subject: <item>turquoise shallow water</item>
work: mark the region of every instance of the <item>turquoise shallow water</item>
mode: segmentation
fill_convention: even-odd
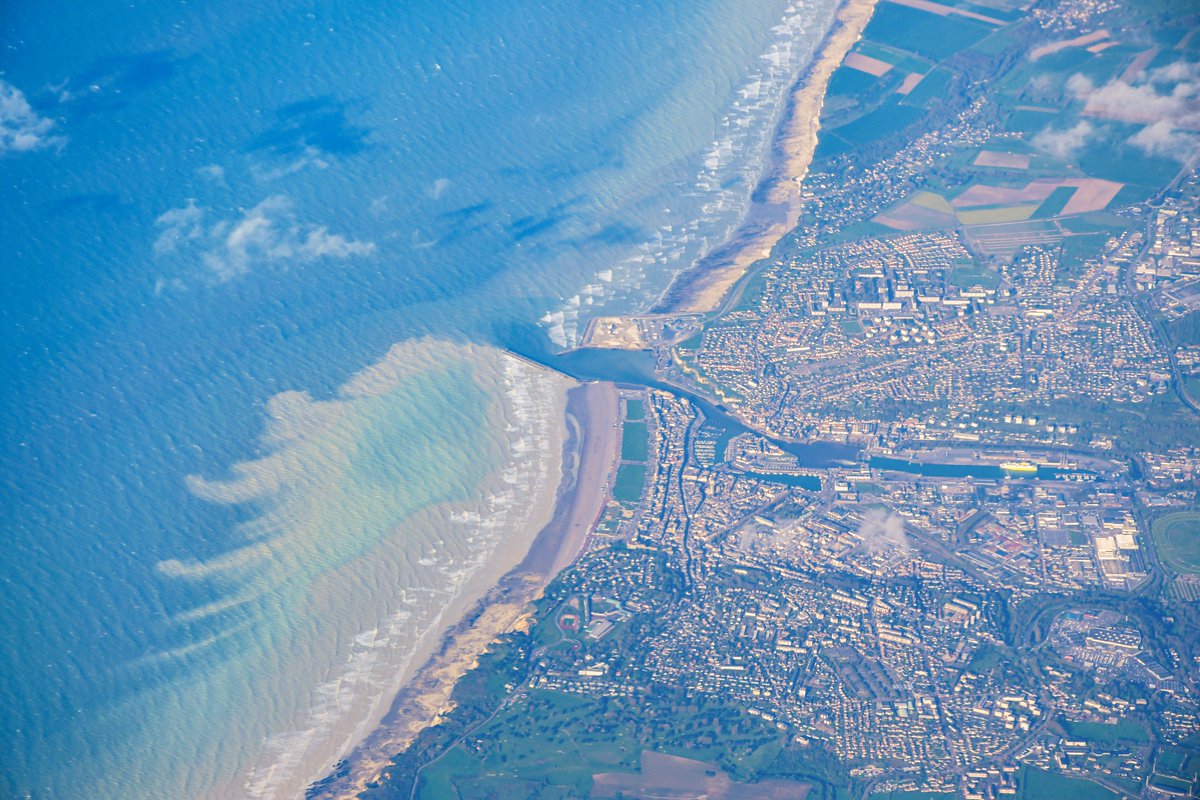
[[[237,797],[236,780],[289,751],[287,738],[361,687],[340,678],[381,650],[389,630],[429,624],[443,592],[493,548],[475,511],[516,456],[505,371],[481,352],[422,345],[406,357],[425,365],[379,394],[345,400],[345,383],[398,342],[418,338],[495,343],[515,324],[568,344],[587,312],[643,304],[688,260],[732,225],[748,192],[781,83],[828,24],[832,3],[714,0],[687,3],[277,2],[17,2],[0,9],[0,195],[6,286],[0,301],[0,465],[3,469],[3,659],[0,669],[0,794],[8,797]]]

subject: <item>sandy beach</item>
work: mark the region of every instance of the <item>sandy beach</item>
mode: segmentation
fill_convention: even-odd
[[[557,574],[577,557],[603,508],[620,444],[615,425],[619,412],[615,386],[593,382],[570,390],[566,405],[567,437],[563,447],[562,474],[552,512],[525,554],[512,554],[504,572],[478,576],[444,613],[442,630],[425,636],[402,680],[402,687],[381,723],[347,756],[337,776],[324,780],[317,798],[343,798],[357,796],[423,730],[452,708],[450,697],[455,685],[497,637],[526,623],[528,606]],[[862,34],[878,0],[846,0],[817,55],[790,94],[773,146],[772,167],[759,186],[749,214],[727,243],[678,277],[654,311],[669,314],[714,312],[752,264],[769,255],[774,245],[799,222],[801,184],[817,147],[821,109],[830,78]]]
[[[847,0],[839,10],[833,27],[810,66],[795,85],[788,99],[773,147],[772,168],[760,184],[746,218],[727,243],[678,276],[654,310],[666,314],[707,313],[717,310],[731,289],[754,263],[766,257],[783,236],[797,226],[799,218],[801,186],[817,147],[821,112],[829,82],[834,72],[858,40],[871,17],[878,0]]]
[[[616,425],[619,409],[615,387],[606,383],[588,383],[569,390],[564,411],[568,432],[563,445],[562,476],[554,496],[553,511],[524,554],[510,552],[495,560],[505,571],[490,566],[445,610],[443,628],[425,635],[402,680],[402,687],[380,724],[347,757],[337,777],[325,780],[316,798],[343,798],[357,795],[423,730],[451,709],[450,696],[455,685],[497,637],[519,627],[525,620],[529,603],[537,598],[554,576],[577,557],[602,510],[619,445]]]
[[[489,440],[479,439],[479,448],[490,448],[494,466],[465,500],[435,503],[408,517],[404,527],[394,527],[393,554],[376,565],[349,561],[328,579],[344,591],[378,599],[367,628],[360,621],[346,660],[320,675],[306,710],[289,727],[272,732],[254,766],[220,796],[269,799],[299,796],[376,731],[398,694],[440,648],[444,635],[477,609],[480,630],[502,626],[508,594],[497,595],[494,588],[528,556],[540,531],[553,520],[563,485],[563,454],[573,452],[572,418],[567,414],[568,396],[579,385],[573,379],[515,355],[490,348],[426,341],[395,345],[381,362],[357,374],[344,393],[369,398],[389,395],[411,370],[430,363],[464,360],[494,398],[485,411]],[[415,565],[432,573],[422,575],[405,564],[419,536],[424,536],[426,556]],[[477,654],[487,641],[463,650],[464,655]],[[401,494],[407,487],[395,484],[388,490]]]

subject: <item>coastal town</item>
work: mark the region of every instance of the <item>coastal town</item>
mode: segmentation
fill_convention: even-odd
[[[594,318],[582,351],[637,351],[653,360],[656,386],[615,381],[618,447],[600,508],[575,560],[546,588],[523,628],[499,639],[456,690],[452,704],[371,784],[366,797],[516,797],[1103,798],[1200,798],[1200,143],[1198,14],[1183,2],[883,0],[828,80],[819,143],[799,190],[798,221],[745,274],[733,256],[720,274],[741,276],[713,304],[711,284],[685,279],[651,313]]]

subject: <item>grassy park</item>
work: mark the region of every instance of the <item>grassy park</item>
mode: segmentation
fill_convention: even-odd
[[[1152,533],[1160,561],[1179,575],[1200,574],[1200,512],[1189,511],[1169,514],[1157,518],[1152,525]]]

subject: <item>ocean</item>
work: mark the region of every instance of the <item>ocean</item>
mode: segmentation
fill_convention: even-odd
[[[402,4],[347,2],[11,2],[0,8],[0,212],[6,279],[0,307],[3,532],[0,794],[6,797],[181,798],[290,796],[374,722],[408,659],[455,595],[519,557],[545,509],[513,493],[552,494],[562,436],[562,382],[501,352],[515,337],[557,349],[575,344],[588,314],[648,308],[676,272],[723,239],[741,217],[765,157],[780,98],[833,19],[834,0],[549,3],[411,0]]]

